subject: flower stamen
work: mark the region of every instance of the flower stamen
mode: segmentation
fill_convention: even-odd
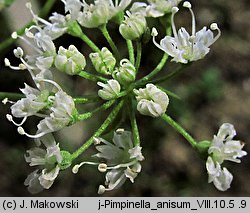
[[[23,125],[27,119],[27,116],[26,116],[22,119],[21,123],[17,123],[13,120],[13,116],[9,114],[6,114],[6,116],[7,120],[11,122],[15,125],[18,126],[18,127]]]

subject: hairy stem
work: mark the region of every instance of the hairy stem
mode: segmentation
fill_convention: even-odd
[[[138,145],[139,147],[140,143],[140,137],[137,123],[135,115],[135,111],[132,104],[132,97],[131,97],[128,103],[128,111],[131,125],[133,136],[134,145],[136,146]]]
[[[100,28],[101,31],[105,38],[109,44],[114,54],[116,59],[120,60],[120,54],[117,47],[113,41],[107,29],[106,24],[104,26],[103,24]]]
[[[98,81],[106,82],[109,80],[104,77],[92,74],[89,73],[85,71],[81,71],[78,75],[86,79],[97,82]]]
[[[140,41],[137,41],[136,46],[137,44],[137,53],[135,66],[136,70],[137,73],[140,66],[141,60],[142,50],[142,46]]]
[[[103,100],[98,96],[96,95],[84,95],[86,96],[77,97],[73,98],[75,104],[82,104],[91,103]]]
[[[115,102],[115,100],[111,100],[104,103],[104,104],[94,110],[93,111],[78,115],[78,121],[85,120],[91,117],[96,113],[100,111],[105,110],[112,106]]]
[[[92,50],[96,52],[100,52],[100,50],[95,44],[88,36],[83,33],[80,35],[80,37]]]
[[[17,100],[21,98],[26,97],[22,94],[18,93],[4,92],[0,92],[0,100],[2,100],[6,98],[13,100]]]
[[[122,107],[124,103],[124,102],[122,99],[117,106],[116,106],[103,123],[100,127],[89,140],[84,143],[79,149],[74,152],[71,156],[72,162],[75,159],[91,146],[93,144],[94,140],[95,137],[99,137],[105,130],[114,120]]]
[[[136,63],[135,62],[134,50],[132,41],[130,40],[126,40],[127,44],[128,51],[129,55],[129,59],[132,64]]]
[[[197,143],[191,135],[183,128],[169,116],[165,114],[161,116],[163,120],[167,122],[170,125],[185,138],[191,145],[191,146],[195,148],[197,144]]]

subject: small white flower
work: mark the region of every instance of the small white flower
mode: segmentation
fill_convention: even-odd
[[[50,134],[45,136],[40,139],[43,143],[44,144],[46,149],[45,149],[38,147],[33,148],[27,151],[28,155],[24,157],[26,161],[31,166],[41,166],[45,168],[41,170],[42,171],[36,170],[29,175],[26,179],[24,183],[27,187],[28,185],[28,190],[32,193],[37,193],[43,190],[44,189],[49,189],[58,175],[60,170],[59,164],[62,162],[62,157],[60,151],[59,145],[55,143],[54,137]]]
[[[84,69],[86,65],[86,61],[84,56],[80,53],[74,45],[70,45],[68,49],[63,48],[62,46],[60,47],[57,55],[55,58],[55,65],[57,69],[70,75],[75,75],[79,73]]]
[[[131,3],[131,0],[115,0],[115,4],[113,1],[114,0],[108,0],[109,2],[111,14],[111,18],[115,17],[114,16],[120,12],[124,11],[127,6]]]
[[[59,37],[64,34],[67,30],[67,26],[66,17],[63,15],[59,14],[55,12],[49,18],[50,22],[43,19],[33,12],[31,3],[30,2],[26,3],[26,6],[30,11],[33,17],[33,20],[37,26],[35,26],[41,29],[38,31],[42,31],[47,35],[53,40]],[[31,33],[30,35],[32,35]]]
[[[83,3],[79,0],[61,0],[65,5],[65,10],[66,14],[68,12],[70,13],[70,17],[72,20],[76,20],[79,15],[81,8],[83,5]]]
[[[112,74],[113,78],[117,80],[117,81],[123,85],[127,86],[130,83],[134,81],[135,81],[136,75],[136,69],[132,63],[127,59],[122,59],[120,62],[120,67],[115,70]]]
[[[200,31],[196,32],[195,19],[194,14],[191,8],[191,4],[188,2],[184,2],[183,6],[186,7],[190,10],[192,17],[192,32],[191,36],[184,28],[179,29],[178,34],[174,22],[174,15],[180,10],[176,7],[172,7],[172,16],[171,20],[174,37],[167,36],[161,40],[159,45],[155,40],[155,36],[153,36],[153,42],[157,47],[165,52],[169,55],[173,57],[172,61],[183,63],[187,63],[191,61],[196,61],[203,58],[209,51],[210,49],[209,47],[219,38],[221,33],[216,23],[211,24],[211,30],[218,30],[218,33],[216,37],[214,37],[213,32],[205,27]]]
[[[209,155],[206,164],[207,171],[209,176],[208,182],[210,183],[213,182],[215,186],[218,190],[224,191],[229,188],[233,178],[232,174],[225,168],[221,169],[221,164],[226,160],[232,161],[238,163],[242,162],[238,159],[248,154],[246,153],[248,152],[242,151],[244,145],[239,141],[232,140],[236,133],[233,125],[228,123],[221,124],[221,126],[217,134],[212,141],[208,150]]]
[[[26,32],[26,36],[20,36],[16,34],[18,33],[13,33],[13,38],[19,38],[21,39],[34,50],[34,54],[30,55],[26,55],[24,58],[24,53],[22,49],[19,47],[18,48],[14,50],[14,55],[18,58],[19,58],[22,63],[21,63],[16,67],[11,65],[9,60],[5,58],[5,65],[9,67],[14,70],[23,70],[27,69],[33,79],[33,81],[39,74],[41,78],[41,73],[43,73],[45,79],[45,75],[47,76],[51,76],[49,79],[52,79],[52,75],[51,71],[49,70],[52,66],[54,61],[54,57],[56,53],[55,50],[55,46],[50,36],[46,35],[44,31],[40,28],[40,27],[32,25],[29,29],[26,29],[25,34]],[[34,29],[39,32],[36,32],[34,35],[31,31]],[[38,89],[40,85],[36,82],[35,82]]]
[[[218,162],[214,162],[212,158],[210,157],[208,157],[206,164],[207,171],[209,176],[208,179],[208,183],[209,183],[213,182],[216,188],[221,191],[225,191],[230,188],[231,183],[233,179],[233,177],[231,173],[224,167],[222,171],[220,164]]]
[[[224,160],[227,160],[239,163],[241,162],[239,158],[243,157],[243,156],[247,155],[247,152],[242,150],[243,146],[244,148],[244,143],[239,142],[241,141],[232,140],[233,138],[236,134],[236,132],[233,125],[228,123],[223,123],[225,124],[222,124],[217,134],[212,141],[210,148],[208,149],[208,153],[212,156],[214,160],[221,164],[222,164]]]
[[[23,121],[19,124],[15,123],[13,120],[11,115],[7,115],[8,120],[12,122],[16,125],[19,126],[23,124],[26,121],[27,117],[34,115],[38,115],[39,111],[40,111],[46,108],[50,103],[48,100],[49,94],[49,90],[45,89],[43,90],[39,90],[31,87],[26,84],[25,83],[25,88],[19,90],[21,90],[21,91],[25,96],[26,97],[19,100],[11,106],[11,112],[13,116],[19,118],[23,118]]]
[[[134,2],[130,10],[133,13],[140,13],[145,16],[148,17],[153,17],[155,18],[163,16],[168,13],[171,13],[172,8],[178,6],[178,4],[182,1],[180,0],[148,0],[148,2],[149,4],[141,2]]]
[[[115,4],[112,0],[94,0],[94,3],[87,4],[84,0],[82,5],[83,7],[83,11],[79,12],[78,15],[77,21],[83,26],[89,28],[94,28],[99,27],[104,24],[107,24],[110,19],[111,19],[115,16],[120,12],[121,12],[130,4],[131,0],[115,0]]]
[[[128,11],[126,11],[127,16],[125,16],[125,19],[121,24],[119,28],[119,31],[120,33],[125,39],[130,40],[134,40],[139,38],[142,36],[146,29],[147,23],[145,17],[140,13],[131,13]]]
[[[83,11],[79,13],[77,20],[83,26],[87,28],[95,28],[107,23],[111,16],[109,1],[105,0],[95,0],[94,3],[95,4],[87,4],[85,1],[83,4]]]
[[[73,98],[64,92],[56,82],[50,80],[44,79],[35,79],[43,84],[48,83],[53,85],[58,91],[53,95],[49,94],[53,89],[47,90],[42,90],[41,92],[30,87],[27,87],[25,91],[27,98],[22,99],[13,105],[12,110],[13,115],[17,117],[24,117],[20,125],[14,122],[11,115],[7,115],[7,119],[12,122],[18,127],[18,131],[21,135],[25,135],[31,138],[38,138],[43,136],[51,132],[57,131],[75,122],[78,118],[78,114]],[[35,115],[43,118],[37,126],[38,128],[37,134],[33,135],[26,133],[24,129],[21,127],[26,120],[29,115]],[[38,94],[32,94],[36,92]]]
[[[50,36],[52,40],[54,40],[58,38],[63,35],[63,34],[67,32],[67,21],[65,16],[55,12],[51,14],[53,15],[49,17],[49,20],[52,22],[46,22],[46,24],[44,28],[42,29],[46,32],[44,33]]]
[[[53,55],[55,53],[56,49],[51,37],[48,35],[43,31],[38,28],[39,31],[34,35],[34,40],[39,48],[40,48],[45,52],[49,53]]]
[[[146,12],[147,16],[152,17],[159,17],[165,15],[167,13],[171,13],[172,8],[178,6],[178,4],[183,0],[148,0],[148,1],[150,5],[148,7],[147,5]]]
[[[169,103],[169,99],[166,93],[157,88],[155,85],[151,84],[147,84],[145,89],[139,88],[141,89],[137,90],[135,88],[134,93],[136,94],[136,98],[138,102],[137,107],[137,109],[141,114],[146,115],[153,117],[157,117],[160,116],[165,113]]]
[[[141,170],[141,166],[140,161],[145,160],[141,152],[142,147],[136,146],[134,148],[130,131],[118,130],[114,133],[113,144],[103,139],[99,139],[105,144],[103,145],[97,144],[96,149],[100,152],[93,156],[106,160],[106,165],[105,170],[111,170],[106,173],[106,179],[105,183],[106,187],[102,185],[99,186],[98,194],[102,194],[106,191],[109,191],[121,187],[127,178],[133,183],[135,179]]]
[[[97,82],[98,85],[104,88],[99,90],[98,89],[98,94],[102,99],[106,100],[110,100],[117,97],[118,94],[120,93],[121,87],[118,81],[113,79],[107,81],[107,84],[105,84],[101,82]]]
[[[34,79],[38,84],[39,85],[39,89],[34,88],[29,86],[25,83],[25,88],[19,90],[26,96],[22,98],[16,102],[10,102],[14,104],[11,107],[11,111],[13,116],[19,118],[23,118],[22,123],[18,124],[14,121],[11,115],[7,115],[7,119],[11,122],[15,124],[17,126],[21,126],[26,120],[29,116],[35,115],[41,117],[46,117],[46,112],[45,115],[43,111],[44,111],[50,107],[54,100],[50,98],[53,97],[49,94],[52,93],[55,86],[58,90],[61,90],[60,86],[55,82],[50,80],[44,79]]]
[[[100,52],[91,53],[89,56],[93,65],[95,68],[97,72],[107,75],[111,75],[113,71],[116,64],[116,60],[112,53],[105,47],[103,47]]]
[[[50,115],[41,120],[37,126],[38,128],[37,136],[40,135],[44,135],[48,133],[57,131],[69,125],[74,120],[77,115],[77,112],[73,98],[60,89],[55,95],[53,105],[50,109],[51,111]]]

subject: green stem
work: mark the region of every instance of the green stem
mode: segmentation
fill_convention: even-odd
[[[120,60],[120,54],[117,47],[113,41],[107,29],[106,24],[104,26],[103,24],[100,28],[101,31],[105,38],[109,44],[116,58],[116,59]]]
[[[142,50],[142,46],[140,41],[137,41],[136,45],[137,43],[137,54],[135,66],[136,70],[137,73],[140,66],[141,60]]]
[[[171,36],[172,34],[171,18],[171,16],[170,14],[166,21],[166,27],[167,25],[166,30],[166,34],[167,36]]]
[[[170,125],[185,138],[191,145],[191,146],[195,148],[197,144],[197,143],[191,135],[176,122],[169,116],[165,114],[161,116],[163,120],[167,122]]]
[[[129,59],[132,64],[136,63],[135,62],[134,50],[132,41],[130,40],[126,40],[127,44],[128,51],[129,55]]]
[[[136,86],[144,85],[145,84],[152,78],[161,71],[167,61],[168,57],[169,56],[165,53],[162,58],[161,60],[154,70],[150,73],[135,83]]]
[[[86,79],[97,82],[98,81],[106,82],[109,80],[105,78],[104,77],[92,74],[89,73],[85,71],[81,71],[78,75]]]
[[[128,103],[128,111],[130,119],[131,125],[133,136],[134,145],[137,146],[141,145],[140,144],[140,137],[137,123],[135,115],[135,111],[133,107],[132,101],[132,97],[131,97]]]
[[[91,146],[93,144],[94,140],[95,137],[99,137],[105,130],[114,120],[122,107],[124,103],[124,102],[122,99],[119,104],[116,106],[103,123],[100,127],[88,141],[82,145],[79,149],[74,152],[71,156],[72,162],[75,159]]]
[[[112,106],[115,102],[115,100],[111,100],[106,102],[105,103],[91,112],[89,112],[82,114],[78,115],[78,121],[86,120],[87,119],[91,117],[96,113],[100,111],[105,110]]]
[[[38,16],[42,18],[45,18],[50,11],[56,1],[57,0],[48,0],[44,6],[39,13]],[[8,38],[2,42],[0,44],[0,52],[1,52],[6,48],[11,45],[15,42],[15,41],[16,40],[11,37]],[[32,21],[31,21],[24,26],[18,30],[16,31],[18,35],[23,35],[25,31],[25,29],[29,27],[35,23]]]
[[[79,149],[74,152],[71,156],[72,162],[75,159],[91,146],[93,144],[94,140],[95,137],[99,137],[105,130],[114,120],[121,109],[124,103],[124,102],[122,99],[119,104],[116,106],[103,123],[100,127],[91,138],[84,143]]]
[[[84,34],[81,27],[78,23],[77,21],[69,21],[67,24],[68,29],[67,30],[68,34],[73,35],[71,36],[77,37],[83,40],[92,50],[96,52],[100,52],[100,50],[95,44],[88,36]]]
[[[73,99],[76,105],[77,104],[82,104],[91,103],[103,100],[98,96],[94,95],[86,95],[83,97],[84,96],[80,97],[76,97]]]
[[[90,38],[89,40],[89,37],[83,33],[80,35],[80,37],[92,50],[96,52],[100,52],[100,50]]]
[[[26,97],[22,94],[18,93],[4,92],[0,92],[0,100],[4,100],[2,99],[7,98],[13,100],[17,100],[21,98]]]

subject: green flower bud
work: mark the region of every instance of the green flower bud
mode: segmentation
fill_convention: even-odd
[[[134,90],[135,95],[138,102],[137,106],[137,110],[143,115],[145,115],[153,117],[158,117],[165,113],[169,103],[169,99],[167,94],[152,84],[148,84],[147,83],[146,88],[140,88],[139,90],[135,89]]]
[[[98,92],[98,94],[102,99],[106,100],[110,100],[116,98],[119,93],[121,88],[119,82],[116,80],[112,79],[107,82],[107,84],[105,84],[101,82],[97,82],[97,84],[102,87],[104,88],[102,90],[101,88]]]
[[[111,73],[112,73],[116,63],[116,60],[111,52],[105,47],[104,46],[101,50],[101,52],[91,53],[89,56],[92,62],[92,63],[96,70],[98,72],[105,75],[111,75]]]
[[[146,25],[147,25],[145,17],[142,14],[138,13],[132,14],[127,11],[127,16],[125,16],[125,20],[122,23],[119,28],[119,31],[124,38],[128,40],[134,40],[139,38],[142,36],[146,29]]]
[[[83,10],[83,11],[78,14],[78,18],[77,19],[81,26],[88,28],[95,28],[107,23],[110,18],[111,18],[112,12],[110,9],[109,1],[96,1],[98,0],[94,1],[94,4],[88,4],[84,2],[83,5],[84,5]]]
[[[86,61],[84,56],[80,53],[74,45],[70,45],[68,49],[68,50],[62,47],[59,47],[58,55],[55,58],[55,66],[57,69],[70,75],[75,75],[79,73],[84,69],[86,65]]]
[[[136,70],[133,64],[127,59],[124,59],[120,61],[120,67],[115,70],[112,75],[114,79],[118,80],[121,84],[126,86],[127,85],[135,80],[136,74]]]

